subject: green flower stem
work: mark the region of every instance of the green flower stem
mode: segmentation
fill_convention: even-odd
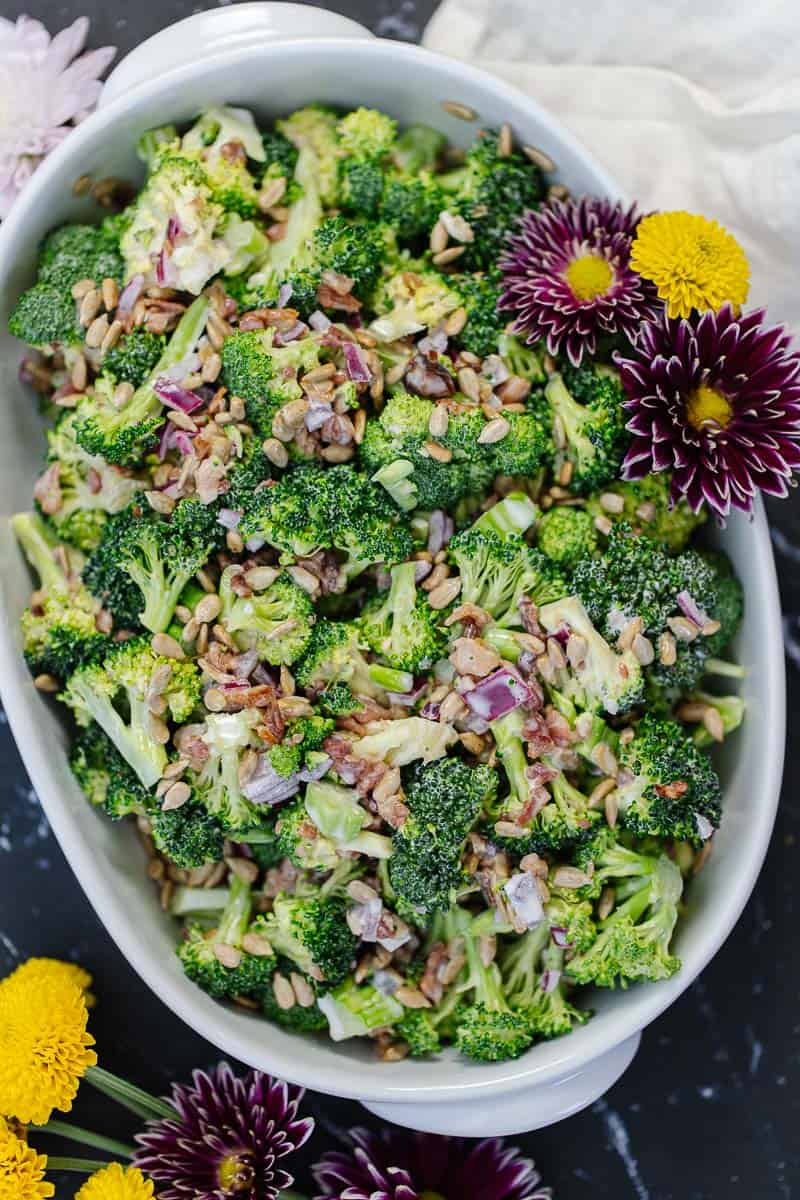
[[[176,1114],[172,1106],[101,1068],[92,1066],[88,1068],[85,1075],[86,1081],[101,1092],[141,1118],[147,1120],[155,1118],[174,1118]]]
[[[60,1120],[50,1120],[46,1125],[30,1127],[31,1132],[38,1134],[50,1134],[112,1154],[116,1156],[131,1159],[134,1154],[134,1148],[125,1144]]]
[[[85,1160],[66,1157],[62,1158],[56,1157],[48,1157],[48,1169],[52,1171],[71,1171],[90,1175],[109,1166],[109,1161],[91,1160]]]

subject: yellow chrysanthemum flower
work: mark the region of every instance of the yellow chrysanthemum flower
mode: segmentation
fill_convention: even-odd
[[[88,1015],[83,988],[77,983],[74,969],[65,969],[67,964],[40,961],[30,970],[26,963],[0,984],[0,1114],[15,1117],[23,1123],[46,1124],[55,1108],[68,1113],[86,1069],[98,1061],[93,1050],[94,1040],[86,1031]]]
[[[83,968],[76,964],[50,958],[39,957],[29,959],[18,967],[10,978],[31,980],[36,979],[45,983],[59,976],[73,983],[83,991],[86,999],[87,1007],[91,1008],[94,1003],[94,998],[88,990],[92,983],[92,976]]]
[[[15,1134],[4,1120],[0,1116],[0,1200],[46,1200],[54,1195],[54,1186],[45,1180],[44,1175],[47,1163],[47,1157],[39,1154]]]
[[[749,288],[749,266],[745,253],[736,239],[716,221],[682,211],[651,214],[639,223],[631,252],[630,265],[640,276],[653,282],[671,317],[688,317],[694,308],[699,311],[719,310],[726,301],[737,307],[745,303]]]
[[[154,1193],[153,1183],[146,1179],[138,1168],[130,1167],[125,1169],[117,1163],[113,1163],[88,1179],[76,1194],[75,1200],[152,1200]]]

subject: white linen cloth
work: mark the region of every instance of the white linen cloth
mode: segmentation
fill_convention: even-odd
[[[685,209],[716,218],[739,238],[751,262],[752,280],[748,307],[769,303],[770,321],[783,321],[800,334],[800,2],[794,0],[575,0],[444,0],[425,31],[423,43],[432,49],[471,61],[516,85],[556,115],[593,153],[643,209]]]

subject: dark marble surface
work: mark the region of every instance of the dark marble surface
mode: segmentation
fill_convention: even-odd
[[[790,737],[782,803],[769,856],[752,899],[732,936],[702,977],[646,1034],[632,1067],[601,1103],[557,1126],[516,1139],[537,1162],[560,1200],[730,1200],[786,1200],[800,1193],[800,1092],[797,1073],[800,1062],[800,965],[793,951],[798,890],[795,860],[799,827],[800,752]],[[77,886],[33,794],[7,728],[0,728],[0,775],[5,783],[0,809],[0,975],[31,954],[77,958],[93,972],[99,1001],[91,1022],[104,1065],[155,1092],[218,1056],[212,1047],[187,1030],[133,974],[102,928]],[[6,17],[25,11],[42,19],[54,31],[84,12],[93,19],[92,43],[114,43],[122,53],[162,26],[198,10],[191,0],[141,0],[132,6],[110,0],[34,0],[21,4],[4,4]],[[795,499],[770,508],[785,613],[790,720],[800,709],[800,503]],[[435,0],[337,0],[327,5],[359,19],[384,36],[418,40]],[[309,1184],[303,1169],[313,1153],[333,1145],[339,1128],[366,1119],[358,1105],[311,1095],[307,1103],[318,1119],[318,1132],[303,1157],[297,1186]],[[123,1137],[133,1132],[125,1117],[84,1088],[76,1110],[87,1126]],[[74,1195],[77,1176],[59,1182],[58,1200]]]

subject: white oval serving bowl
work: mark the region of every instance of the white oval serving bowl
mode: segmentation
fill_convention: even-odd
[[[23,759],[55,833],[88,898],[130,964],[178,1017],[229,1055],[325,1093],[355,1098],[383,1117],[414,1128],[476,1136],[538,1128],[575,1112],[602,1094],[626,1068],[638,1048],[640,1031],[674,1001],[703,969],[730,932],[747,901],[765,856],[779,794],[784,740],[784,676],[779,601],[766,519],[759,503],[752,522],[736,516],[719,538],[746,586],[746,617],[735,651],[748,672],[744,687],[749,720],[724,748],[725,817],[709,863],[688,892],[688,910],[676,940],[684,968],[669,981],[595,996],[596,1017],[566,1038],[538,1045],[516,1062],[476,1065],[448,1053],[435,1060],[379,1064],[369,1043],[297,1038],[248,1013],[216,1004],[184,977],[174,953],[176,925],[159,910],[133,827],[112,824],[89,808],[68,770],[64,734],[55,711],[34,689],[22,657],[18,618],[28,600],[30,580],[6,519],[28,503],[42,459],[43,437],[34,399],[16,378],[22,347],[4,332],[0,336],[0,398],[5,434],[0,445],[0,678],[6,711]],[[186,121],[208,104],[228,102],[252,108],[262,120],[312,101],[380,107],[402,120],[436,124],[457,144],[467,144],[477,128],[444,113],[440,102],[454,99],[474,108],[486,126],[510,121],[519,139],[542,147],[558,164],[559,176],[575,193],[619,195],[619,190],[585,150],[528,97],[479,70],[408,45],[374,40],[352,22],[321,10],[292,5],[244,4],[202,13],[158,34],[121,64],[110,79],[100,110],[77,129],[38,171],[0,230],[0,330],[18,293],[31,282],[38,242],[51,227],[64,220],[95,219],[88,202],[72,196],[71,183],[83,173],[139,178],[134,146],[140,132],[157,124]]]

